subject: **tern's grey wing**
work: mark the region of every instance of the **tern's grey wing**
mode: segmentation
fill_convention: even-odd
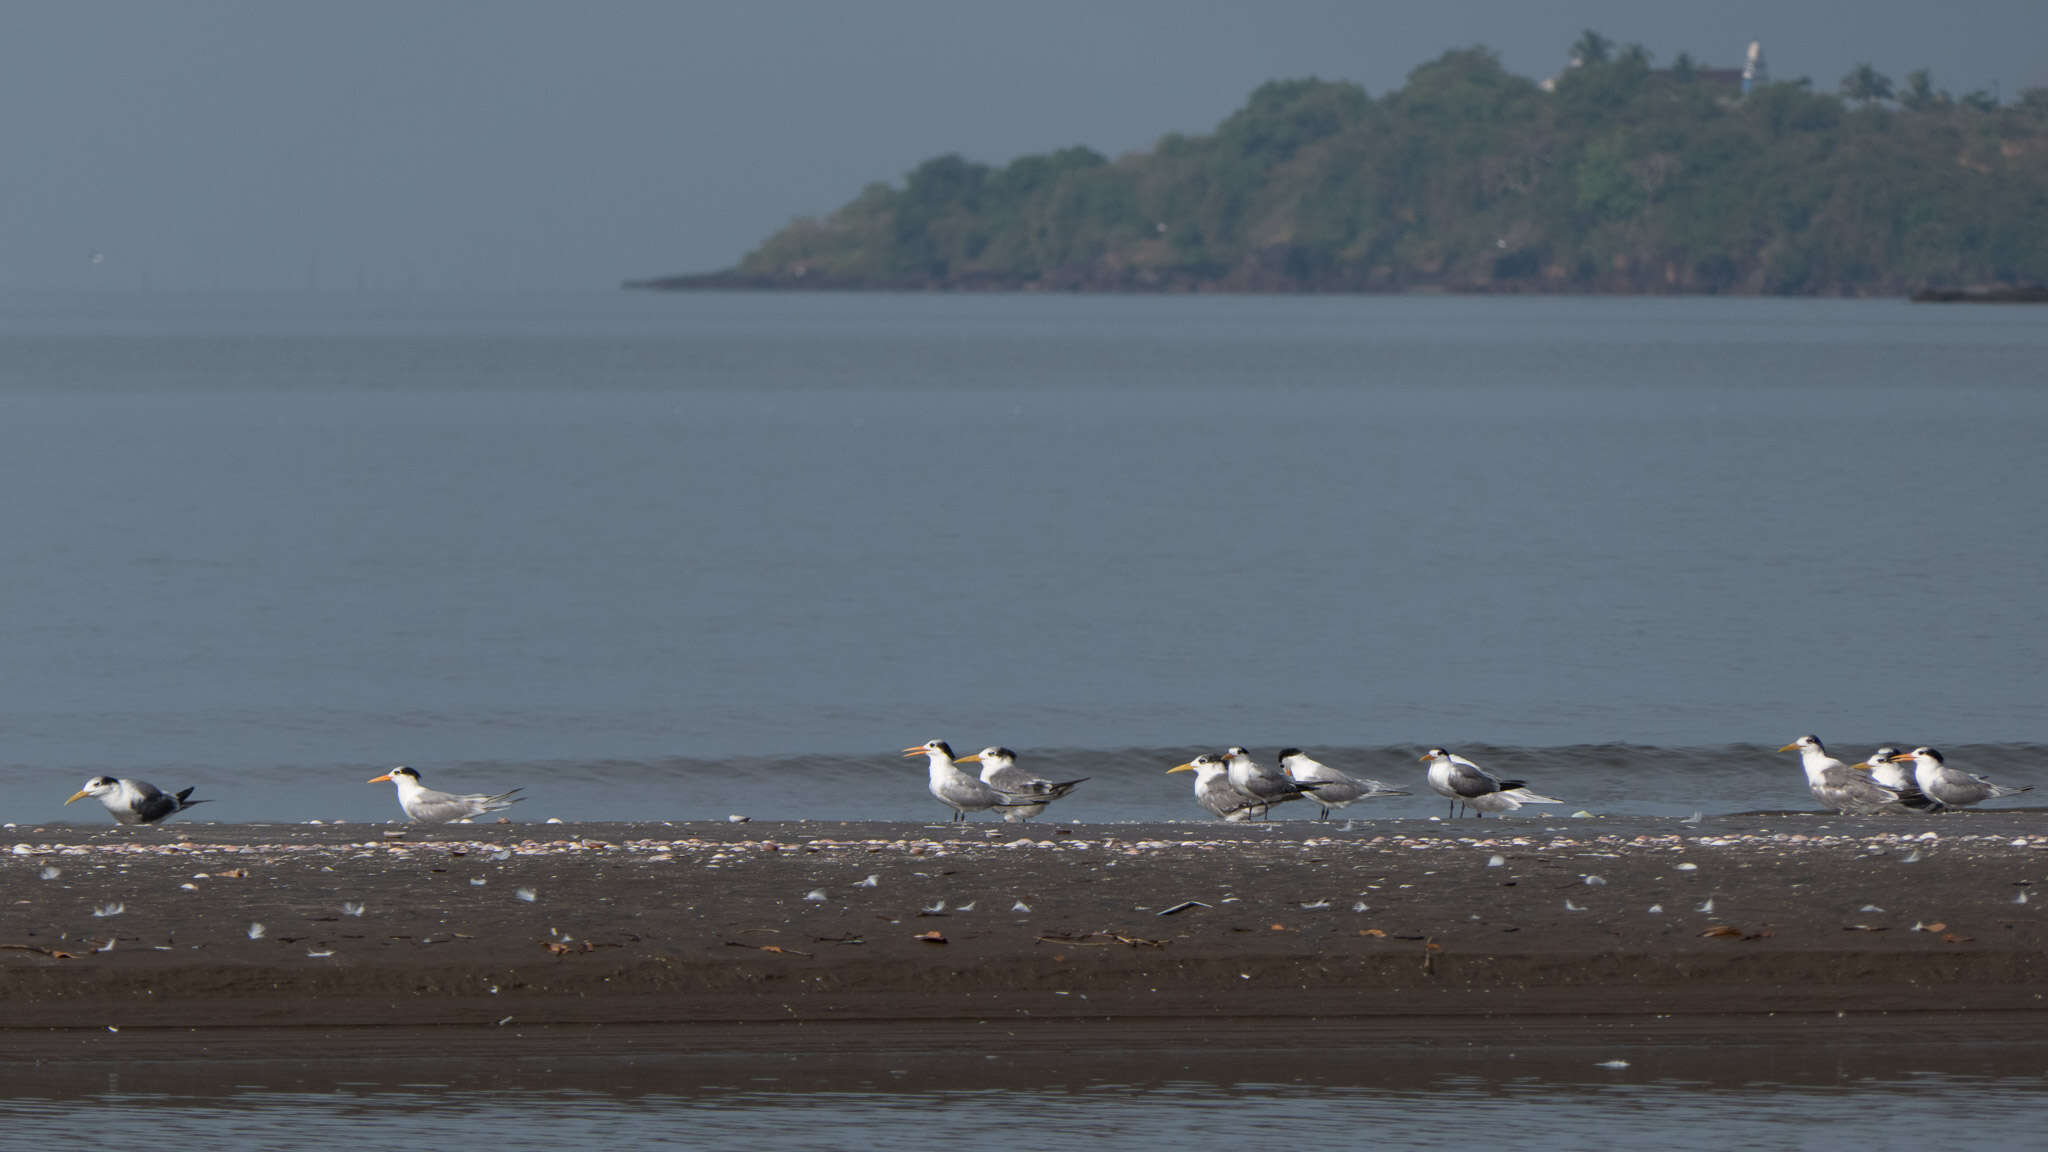
[[[983,777],[983,781],[998,791],[1020,794],[1032,794],[1050,786],[1050,782],[1014,765],[1008,765],[991,771]]]
[[[1367,794],[1367,789],[1360,781],[1336,774],[1299,781],[1301,787],[1312,789],[1314,798],[1326,806],[1338,806],[1345,805]]]
[[[408,816],[414,821],[426,823],[442,823],[464,818],[472,814],[473,810],[468,798],[445,792],[423,788],[405,800],[403,806]]]
[[[510,807],[514,803],[520,802],[525,798],[518,795],[522,788],[514,788],[500,794],[472,797],[480,801],[481,807],[479,814],[500,811]]]
[[[1965,807],[1977,804],[1990,797],[1990,791],[1983,783],[1968,775],[1941,765],[1932,770],[1916,773],[1916,779],[1924,793],[1944,805],[1952,807]]]
[[[1987,777],[1971,775],[1969,778],[1985,789],[1988,794],[1986,798],[1996,798],[2021,794],[2031,790],[2032,786],[2011,787],[1992,782]]]
[[[941,801],[962,811],[981,811],[1004,804],[1004,799],[997,791],[977,778],[968,776],[963,773],[955,773],[931,785],[931,789]]]
[[[1899,796],[1848,767],[1832,767],[1824,771],[1813,789],[1823,802],[1845,813],[1872,813],[1900,807]]]
[[[1257,800],[1277,803],[1285,799],[1299,797],[1308,787],[1295,782],[1275,772],[1259,771],[1248,776],[1238,787]]]
[[[1987,779],[1959,771],[1949,770],[1944,773],[1944,782],[1953,798],[1949,802],[1958,806],[1966,806],[1978,804],[1998,794],[1997,790]]]
[[[983,781],[996,790],[1014,797],[1053,800],[1063,796],[1087,778],[1061,782],[1051,781],[1011,765],[993,770],[982,777]]]
[[[441,823],[470,818],[507,807],[518,800],[516,789],[497,795],[475,794],[461,795],[423,788],[413,795],[405,806],[408,815],[415,821],[426,823]]]
[[[1219,775],[1196,789],[1196,798],[1203,807],[1218,817],[1228,818],[1232,813],[1245,811],[1254,805],[1254,801],[1231,785],[1226,778]]]
[[[1499,791],[1501,786],[1492,776],[1470,764],[1452,760],[1448,778],[1448,786],[1461,797],[1468,799]]]
[[[1465,802],[1472,808],[1483,813],[1490,813],[1498,815],[1518,811],[1522,805],[1514,790],[1488,792],[1465,798]]]
[[[159,821],[178,811],[180,806],[178,800],[145,782],[135,781],[131,783],[134,791],[133,815],[138,823],[153,823]]]

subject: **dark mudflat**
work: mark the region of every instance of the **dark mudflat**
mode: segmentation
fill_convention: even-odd
[[[1527,820],[1032,826],[803,823],[391,826],[173,825],[159,829],[16,827],[1,837],[0,1004],[10,1043],[171,1044],[191,1029],[253,1037],[321,1031],[323,1051],[486,1029],[550,1029],[564,1043],[603,1027],[605,1044],[682,1029],[706,1042],[739,1046],[792,1027],[860,1023],[849,1042],[1073,1023],[1166,1042],[1239,1020],[1271,1042],[1338,1027],[1377,1037],[1506,1028],[1608,1029],[1666,1018],[1657,1028],[1756,1030],[1718,1021],[1766,1014],[1866,1028],[1972,1018],[1968,1035],[2035,1030],[2048,993],[2048,840],[2038,812],[1985,812],[1906,820],[1761,813],[1706,821]]]

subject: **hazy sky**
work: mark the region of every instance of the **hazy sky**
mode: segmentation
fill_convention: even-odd
[[[872,180],[897,180],[920,160],[950,150],[990,163],[1076,143],[1114,154],[1147,147],[1165,132],[1207,132],[1264,80],[1311,75],[1360,82],[1377,96],[1447,48],[1484,44],[1524,76],[1552,74],[1583,27],[1647,46],[1661,62],[1684,50],[1708,64],[1736,65],[1749,39],[1761,39],[1774,77],[1810,76],[1826,90],[1860,60],[1896,77],[1922,66],[1951,91],[2048,85],[2048,0],[1468,0],[1264,0],[1260,3],[1195,0],[759,0],[743,4],[632,0],[26,0],[9,6],[1,42],[0,289],[419,289],[606,290],[623,278],[725,267],[790,218],[829,212]]]

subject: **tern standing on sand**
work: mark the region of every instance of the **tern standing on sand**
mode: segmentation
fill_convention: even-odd
[[[976,754],[959,758],[955,763],[976,762],[980,764],[980,780],[992,788],[1009,796],[1040,798],[1040,802],[1003,808],[1003,817],[1006,822],[1024,822],[1042,813],[1048,803],[1064,796],[1088,777],[1054,783],[1015,766],[1015,753],[1003,747],[989,747]]]
[[[1198,804],[1219,818],[1233,822],[1245,822],[1256,811],[1264,807],[1232,786],[1228,778],[1228,767],[1223,758],[1212,754],[1202,754],[1190,761],[1168,769],[1169,773],[1191,771],[1195,773],[1194,796]]]
[[[416,770],[401,765],[367,783],[394,782],[401,808],[412,821],[423,823],[443,823],[467,819],[505,809],[524,798],[515,795],[522,789],[515,788],[499,794],[456,794],[425,788]]]
[[[171,815],[205,801],[188,799],[194,788],[187,788],[173,795],[165,793],[152,784],[143,781],[102,776],[91,778],[84,787],[65,801],[66,805],[88,796],[98,799],[118,823],[126,825],[159,823]]]
[[[951,748],[944,740],[934,740],[903,750],[905,757],[923,755],[928,757],[929,770],[928,787],[933,796],[952,809],[954,821],[964,821],[969,812],[994,809],[1031,806],[1035,800],[1011,797],[957,768]]]
[[[1778,750],[1799,752],[1809,788],[1817,799],[1829,807],[1846,814],[1864,814],[1903,809],[1904,803],[1899,794],[1883,787],[1868,777],[1828,754],[1817,736],[1809,734]]]
[[[1322,807],[1320,819],[1327,820],[1333,808],[1346,806],[1356,800],[1409,795],[1406,791],[1396,789],[1376,780],[1353,777],[1320,762],[1295,748],[1286,748],[1279,753],[1279,765],[1296,784],[1313,787],[1315,799]]]
[[[1940,807],[1920,790],[1911,770],[1893,760],[1900,750],[1893,746],[1884,746],[1877,749],[1865,761],[1849,766],[1855,770],[1868,772],[1872,780],[1880,786],[1898,795],[1900,803],[1908,808],[1918,810],[1934,810]]]
[[[1316,793],[1318,786],[1297,784],[1275,769],[1258,763],[1246,748],[1234,746],[1225,751],[1225,760],[1230,786],[1254,801],[1257,808],[1255,815],[1269,816],[1271,805],[1293,800]]]
[[[1482,817],[1487,811],[1499,814],[1515,811],[1525,804],[1559,804],[1563,802],[1529,791],[1524,781],[1498,779],[1465,757],[1452,754],[1439,747],[1429,749],[1419,759],[1428,763],[1427,778],[1430,789],[1451,800],[1453,816],[1459,804],[1468,807]]]
[[[1893,761],[1914,761],[1914,778],[1919,788],[1928,798],[1945,807],[1957,808],[1975,805],[1989,799],[2019,794],[2031,790],[2031,786],[2015,788],[1994,784],[1986,778],[1947,767],[1941,753],[1930,747],[1922,746],[1909,753],[1894,755]]]

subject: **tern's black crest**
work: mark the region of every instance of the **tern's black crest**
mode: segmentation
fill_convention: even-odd
[[[1283,748],[1278,754],[1278,759],[1283,761],[1291,757],[1302,755],[1300,748]]]

